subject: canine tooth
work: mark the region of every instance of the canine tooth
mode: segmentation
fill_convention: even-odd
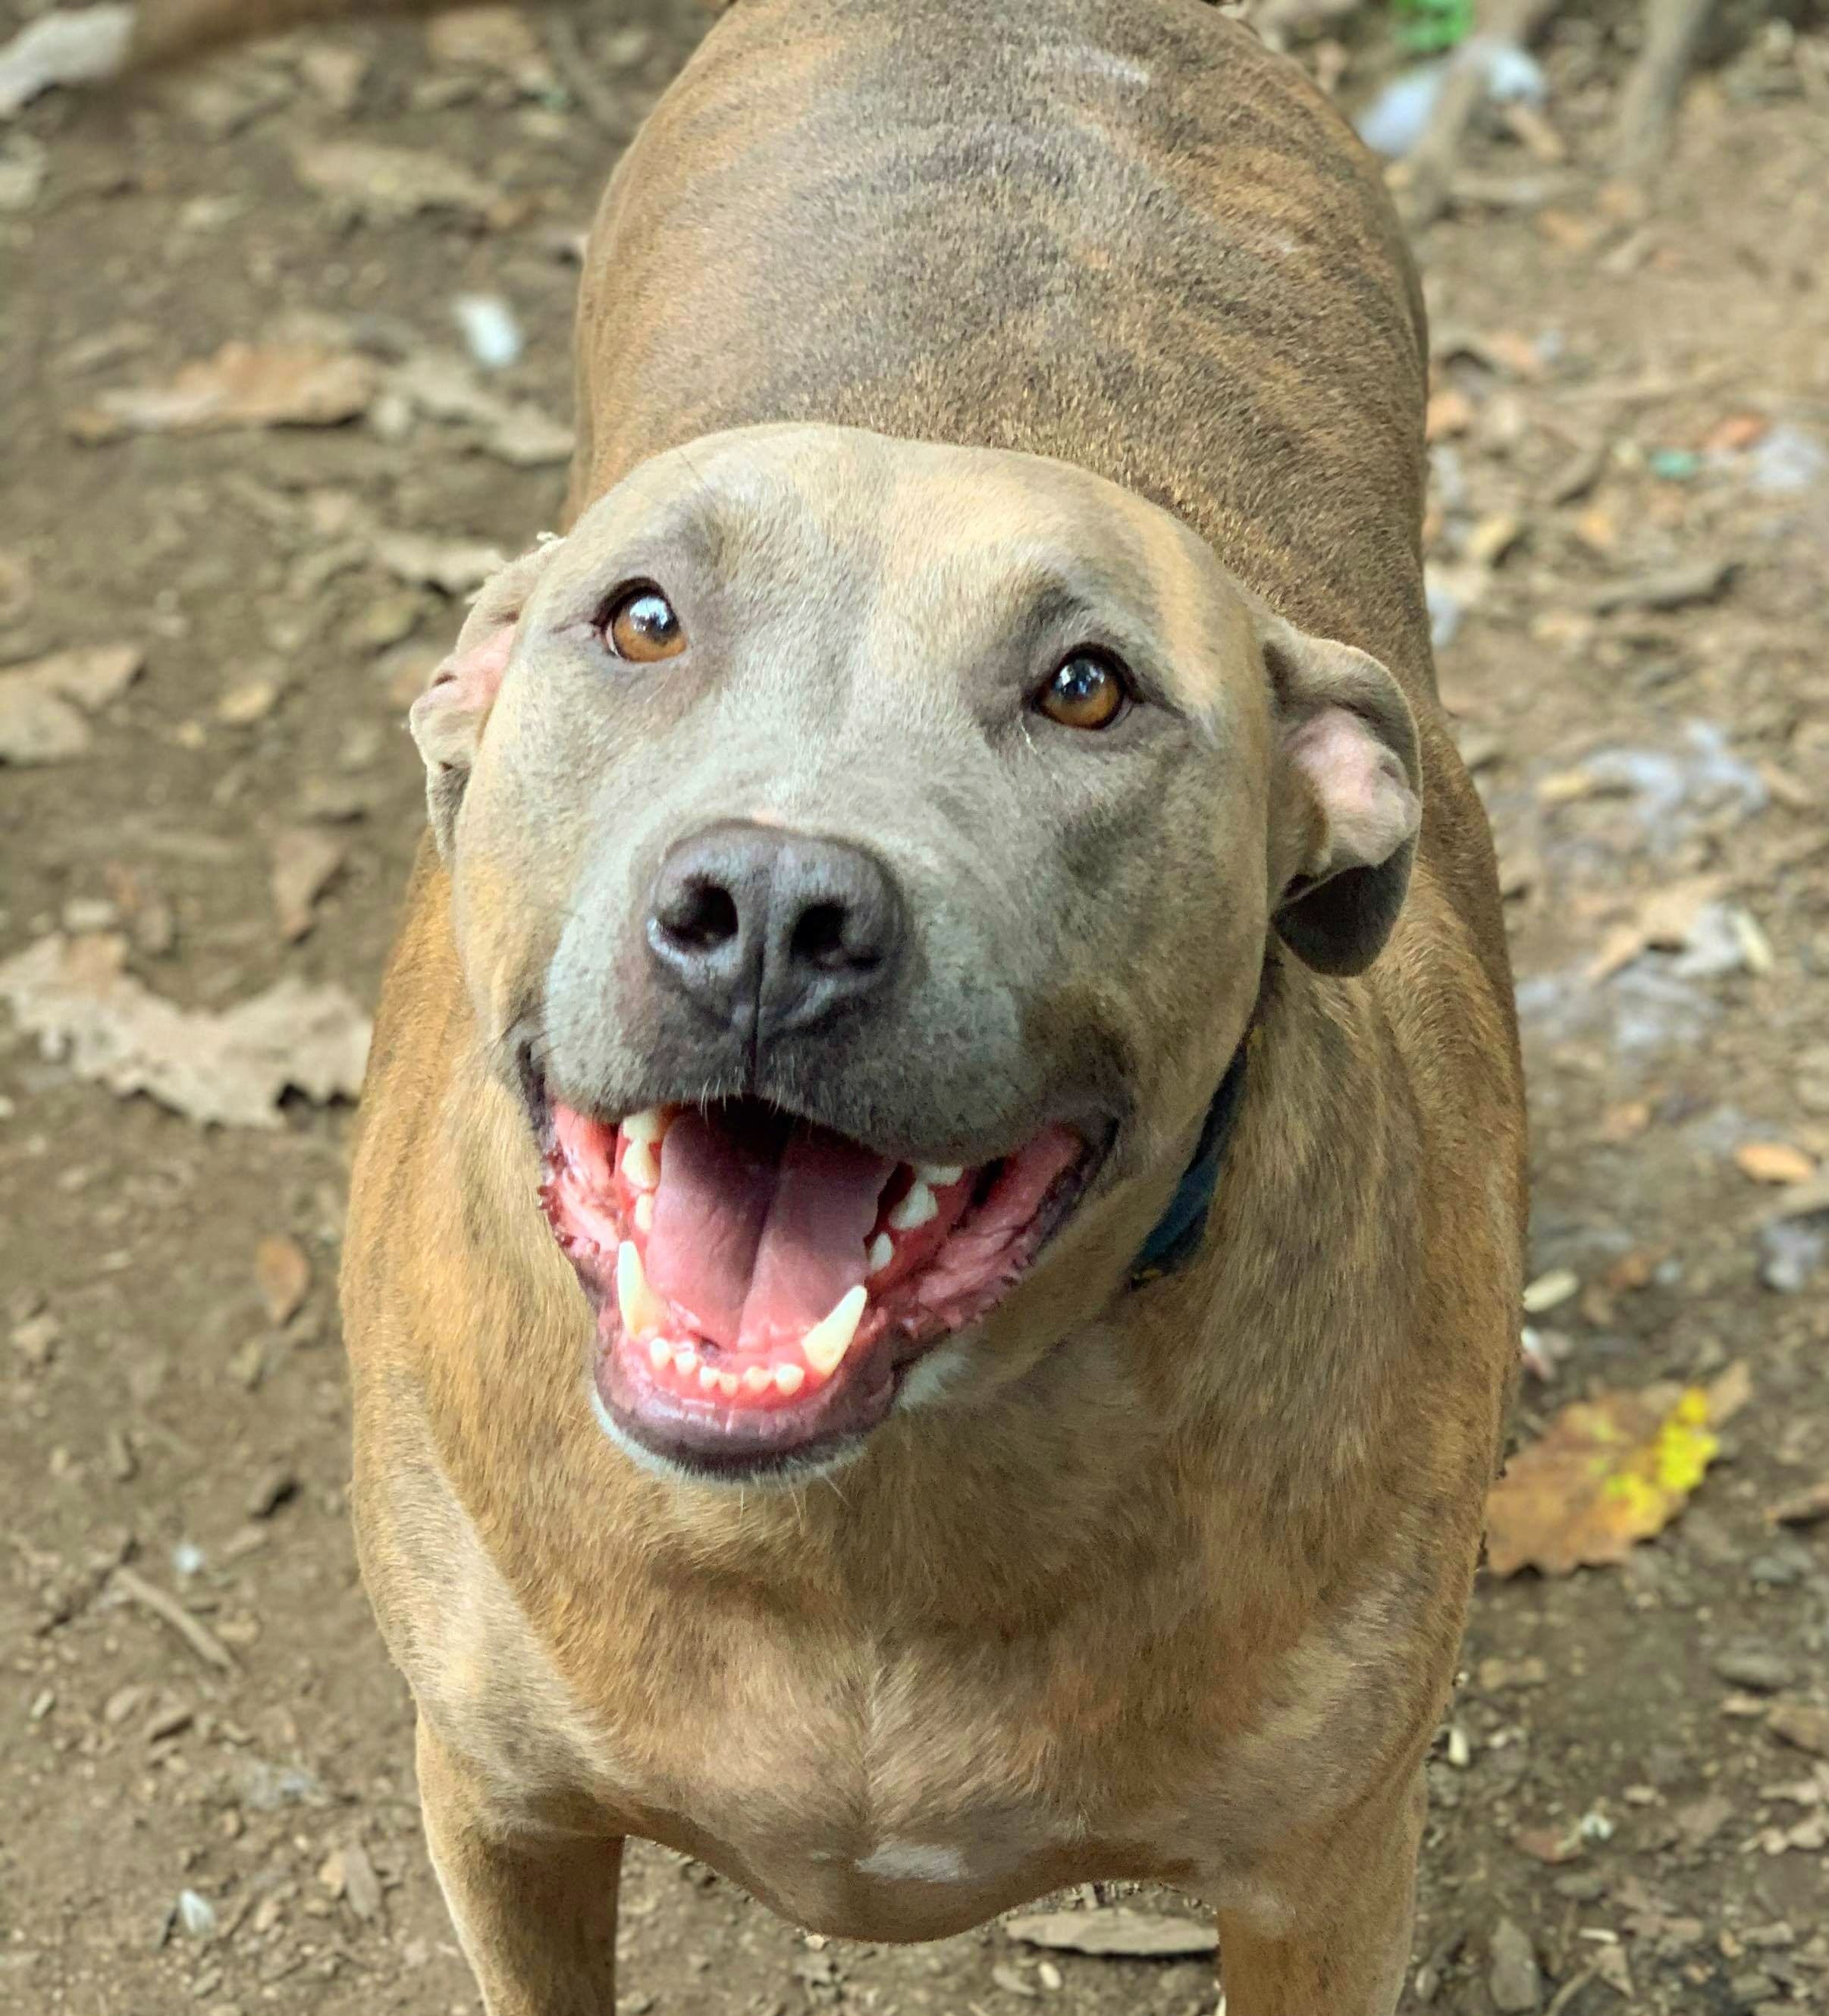
[[[665,1302],[653,1293],[647,1281],[640,1255],[633,1241],[624,1240],[618,1248],[616,1278],[619,1313],[626,1333],[639,1341],[653,1336],[664,1329],[668,1313]]]
[[[960,1181],[965,1172],[962,1165],[927,1165],[916,1169],[917,1181],[936,1190],[950,1187]]]
[[[791,1364],[780,1364],[774,1369],[773,1381],[776,1388],[784,1397],[790,1397],[797,1393],[805,1382],[805,1371],[801,1366]]]
[[[887,1233],[878,1234],[867,1249],[866,1260],[870,1275],[875,1276],[886,1270],[891,1263],[895,1256],[894,1243]]]
[[[717,1389],[721,1377],[715,1368],[708,1363],[700,1366],[699,1373],[699,1383],[702,1390],[707,1394]]]
[[[651,1342],[650,1347],[650,1360],[655,1371],[664,1370],[673,1361],[673,1348],[664,1337],[657,1337]]]
[[[645,1236],[652,1231],[655,1207],[653,1197],[650,1193],[644,1193],[636,1198],[633,1210],[633,1219],[635,1229]]]
[[[938,1214],[938,1205],[933,1191],[924,1181],[917,1179],[909,1191],[889,1216],[887,1222],[893,1229],[904,1231],[916,1229],[933,1220]]]
[[[751,1366],[743,1374],[743,1384],[745,1389],[753,1395],[759,1395],[769,1389],[774,1383],[774,1373],[768,1366]]]
[[[651,1191],[657,1187],[660,1179],[659,1164],[652,1146],[639,1139],[631,1140],[624,1154],[621,1166],[623,1175],[633,1187],[643,1191]]]
[[[666,1115],[660,1107],[644,1110],[628,1116],[621,1121],[621,1131],[628,1140],[652,1147],[661,1140],[667,1129]]]
[[[802,1338],[801,1350],[809,1365],[823,1375],[830,1377],[842,1361],[852,1343],[868,1304],[867,1291],[861,1284],[848,1291],[831,1312]]]
[[[722,1373],[718,1375],[718,1387],[725,1398],[734,1398],[740,1389],[740,1382],[736,1373]]]

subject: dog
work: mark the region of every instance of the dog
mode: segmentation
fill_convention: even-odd
[[[342,1297],[355,1398],[354,1508],[366,1586],[417,1705],[419,1778],[430,1853],[491,2016],[608,2011],[621,1844],[636,1835],[699,1858],[802,1926],[864,1940],[931,1939],[1086,1879],[1160,1880],[1212,1906],[1232,2016],[1389,2016],[1407,1967],[1426,1757],[1450,1688],[1517,1354],[1525,1208],[1523,1096],[1490,837],[1436,700],[1420,559],[1426,344],[1418,287],[1377,170],[1301,71],[1199,0],[741,0],[715,27],[617,168],[586,252],[577,336],[578,445],[565,524],[488,585],[413,717],[430,821],[379,1010],[347,1227]]]

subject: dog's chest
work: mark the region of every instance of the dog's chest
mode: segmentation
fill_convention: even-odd
[[[1125,1784],[1124,1755],[1075,1723],[1064,1697],[1081,1692],[1077,1679],[1034,1657],[981,1646],[898,1647],[830,1642],[791,1647],[753,1643],[649,1742],[641,1797],[678,1825],[676,1843],[705,1856],[801,1922],[869,1937],[872,1924],[965,1925],[992,1910],[1076,1877],[1081,1864],[1107,1866],[1114,1844],[1148,1833]]]

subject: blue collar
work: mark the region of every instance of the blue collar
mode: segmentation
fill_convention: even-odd
[[[1129,1286],[1137,1289],[1181,1270],[1195,1257],[1203,1241],[1223,1160],[1240,1111],[1246,1082],[1248,1053],[1256,1031],[1255,1023],[1240,1046],[1210,1104],[1194,1157],[1162,1218],[1158,1221],[1133,1264]]]

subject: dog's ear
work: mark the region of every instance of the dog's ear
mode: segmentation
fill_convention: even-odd
[[[1405,899],[1420,825],[1421,780],[1416,721],[1400,686],[1383,664],[1356,647],[1309,635],[1267,614],[1260,617],[1258,632],[1272,690],[1278,743],[1271,796],[1271,907],[1275,928],[1291,951],[1312,967],[1330,974],[1356,974],[1373,963],[1388,939]]]
[[[440,854],[448,859],[456,816],[481,736],[509,659],[523,610],[545,566],[563,542],[549,537],[532,550],[502,567],[485,583],[470,610],[453,650],[436,669],[427,689],[412,704],[409,724],[427,769],[428,813]]]

